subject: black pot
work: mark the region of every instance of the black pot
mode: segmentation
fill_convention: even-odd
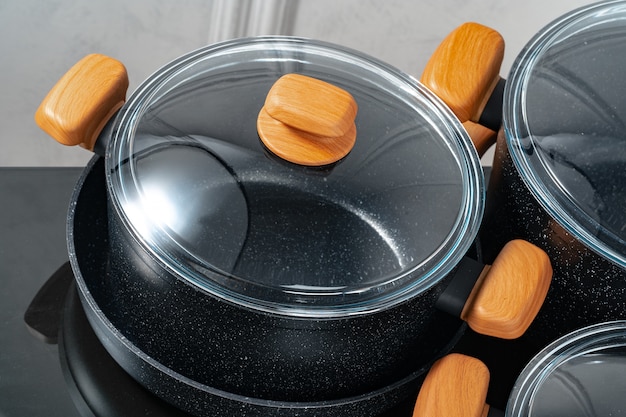
[[[71,262],[87,317],[106,349],[127,372],[158,396],[193,414],[300,415],[376,415],[412,395],[429,365],[455,343],[465,324],[435,307],[439,302],[463,315],[470,325],[497,336],[518,337],[538,310],[550,280],[551,268],[544,254],[525,242],[514,242],[485,277],[482,266],[464,258],[475,242],[483,208],[483,179],[477,155],[461,124],[438,99],[409,77],[369,57],[331,45],[291,38],[259,38],[229,42],[198,50],[166,66],[147,80],[113,118],[126,84],[122,65],[103,56],[89,56],[68,72],[42,104],[36,118],[42,127],[65,144],[78,142],[101,151],[105,158],[93,160],[76,189],[69,218],[68,239]],[[301,155],[275,147],[274,140],[286,138],[299,146],[314,146]],[[304,94],[285,72],[308,76]],[[330,101],[347,111],[316,115]],[[499,301],[513,292],[522,300],[503,307]],[[89,215],[90,204],[106,208],[106,217]],[[472,293],[471,303],[464,304],[479,277],[483,290]],[[274,91],[295,90],[298,99],[286,98]],[[515,273],[522,285],[509,285],[509,273]],[[536,268],[514,268],[515,262],[536,264]],[[304,114],[306,131],[293,121]]]
[[[502,115],[491,178],[488,188],[485,219],[479,235],[489,237],[484,246],[486,260],[492,259],[503,244],[513,238],[527,239],[545,250],[553,262],[554,278],[546,303],[528,334],[538,348],[561,335],[589,324],[626,317],[626,194],[623,186],[626,182],[626,141],[624,125],[625,105],[622,94],[626,87],[622,74],[626,61],[626,2],[610,1],[585,7],[570,13],[550,24],[531,40],[516,60],[505,87],[502,79],[482,116],[482,120],[492,120],[491,127],[498,130],[498,116]],[[449,92],[430,81],[430,85],[447,103],[455,104],[446,98]],[[438,62],[434,67],[456,68],[449,62]],[[503,101],[503,111],[497,108]]]

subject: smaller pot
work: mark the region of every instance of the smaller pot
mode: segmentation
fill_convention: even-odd
[[[540,352],[529,362],[520,375],[512,391],[504,414],[485,403],[489,384],[489,370],[480,360],[461,354],[451,354],[441,359],[431,368],[417,399],[414,416],[444,417],[492,416],[503,415],[507,417],[602,416],[620,416],[626,409],[626,378],[626,321],[614,321],[597,324],[572,332],[555,341]]]

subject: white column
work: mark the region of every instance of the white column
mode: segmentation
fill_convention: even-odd
[[[273,34],[278,35],[291,35],[293,31],[293,25],[297,11],[299,0],[213,0],[208,38],[209,44],[229,39],[242,37]]]

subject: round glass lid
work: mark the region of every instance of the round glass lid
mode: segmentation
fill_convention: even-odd
[[[594,325],[565,336],[543,350],[528,364],[518,379],[510,397],[506,413],[507,417],[561,417],[618,416],[626,415],[626,339],[626,321],[616,321]]]
[[[256,309],[294,316],[323,317],[371,312],[399,303],[431,287],[448,274],[473,243],[482,214],[484,186],[479,160],[463,128],[445,105],[410,77],[371,58],[328,44],[293,38],[265,37],[232,41],[198,50],[164,67],[144,83],[123,108],[107,154],[108,186],[117,211],[138,242],[167,268],[199,288],[228,301]],[[285,74],[304,75],[339,88],[354,98],[356,137],[353,148],[338,161],[321,166],[308,166],[286,161],[267,149],[257,132],[257,120],[271,88]]]
[[[515,63],[505,92],[504,119],[507,141],[515,164],[537,199],[557,221],[578,239],[603,256],[626,268],[626,76],[626,3],[622,1],[611,1],[579,9],[552,24],[530,42]]]

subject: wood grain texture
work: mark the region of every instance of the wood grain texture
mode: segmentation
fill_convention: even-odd
[[[285,74],[272,87],[267,96],[264,107],[268,114],[273,118],[293,128],[321,137],[336,137],[344,135],[349,131],[354,123],[357,111],[357,106],[355,100],[347,91],[326,82],[310,77],[297,74]]]
[[[461,314],[461,318],[466,321],[473,330],[482,334],[507,339],[519,338],[527,329],[535,318],[545,299],[552,279],[553,270],[548,256],[543,250],[524,240],[513,240],[505,245],[491,267],[487,267],[474,288]]]
[[[286,161],[305,166],[320,166],[332,164],[345,157],[352,149],[356,140],[356,130],[355,119],[358,108],[355,100],[348,92],[326,82],[298,74],[287,74],[280,78],[270,90],[257,119],[257,128],[260,138],[268,150]]]
[[[431,368],[421,388],[414,408],[413,417],[483,417],[488,410],[486,399],[490,378],[489,369],[479,360],[465,355],[453,353],[439,359]]]
[[[123,64],[116,60],[99,54],[93,54],[85,57],[77,63],[60,79],[43,100],[35,114],[35,120],[42,130],[64,145],[79,145],[87,149],[92,150],[99,134],[106,123],[124,103],[129,83],[127,73]]]
[[[504,54],[504,41],[501,35],[494,30],[476,23],[465,23],[450,33],[440,44],[427,63],[420,80],[447,104],[462,122],[469,120],[477,122],[489,98],[500,78],[499,74]]]
[[[332,164],[345,157],[354,146],[356,139],[356,127],[354,123],[345,135],[338,137],[324,137],[313,135],[307,132],[295,129],[272,118],[263,108],[259,114],[257,121],[257,130],[265,146],[273,153],[283,159],[293,163],[305,166],[322,166]]]

